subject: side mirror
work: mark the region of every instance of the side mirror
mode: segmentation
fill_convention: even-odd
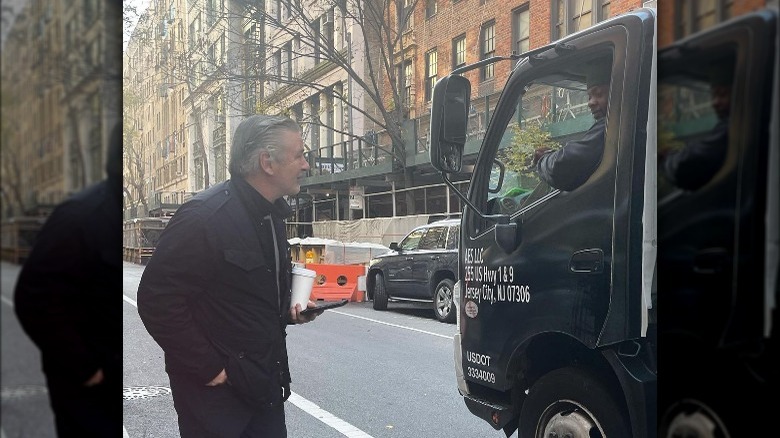
[[[493,163],[488,190],[489,193],[498,193],[503,185],[503,181],[505,173],[505,165],[500,160],[496,158]]]
[[[399,251],[400,248],[399,247],[397,242],[393,242],[389,244],[389,249],[395,251]]]
[[[466,140],[466,131],[470,101],[471,85],[467,79],[461,76],[456,75],[444,77],[436,83],[433,92],[431,115],[431,122],[429,132],[429,146],[431,165],[440,172],[455,173],[461,170],[463,153]]]

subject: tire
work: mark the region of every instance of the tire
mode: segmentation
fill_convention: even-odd
[[[449,279],[443,279],[438,284],[434,290],[433,297],[433,308],[436,319],[441,322],[451,323],[456,320],[456,308],[453,299],[454,282]]]
[[[518,433],[518,438],[538,438],[556,436],[621,438],[632,436],[627,420],[627,416],[602,382],[590,373],[577,368],[568,367],[552,371],[543,376],[532,385],[521,409]]]
[[[703,400],[693,398],[681,399],[664,410],[662,418],[659,437],[668,438],[688,437],[715,438],[728,438],[732,437],[723,419],[715,409]]]
[[[388,298],[382,274],[378,272],[375,276],[373,301],[372,302],[373,309],[378,310],[386,310],[387,308]]]

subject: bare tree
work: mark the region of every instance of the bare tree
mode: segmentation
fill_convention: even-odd
[[[356,101],[344,91],[333,93],[333,98],[339,100],[351,110],[359,113],[382,133],[391,146],[385,150],[392,157],[395,170],[403,172],[406,187],[413,186],[413,174],[406,164],[407,148],[416,146],[406,142],[404,127],[409,115],[408,109],[412,104],[406,90],[406,78],[403,71],[404,62],[410,59],[406,53],[406,32],[410,27],[413,12],[418,0],[409,1],[404,4],[403,0],[326,0],[317,2],[315,7],[298,0],[281,0],[280,5],[288,10],[283,13],[271,8],[258,11],[264,21],[286,34],[289,38],[278,38],[279,43],[267,40],[264,46],[266,60],[280,49],[290,50],[285,45],[290,38],[300,42],[299,49],[292,51],[290,61],[316,58],[317,65],[329,64],[344,72],[365,98],[361,102]],[[282,71],[263,68],[262,79],[284,85],[282,92],[269,93],[264,105],[283,105],[284,90],[303,89],[320,92],[328,88],[327,84],[320,83],[317,76],[312,74],[290,75]],[[345,41],[341,44],[334,40],[333,27],[322,26],[321,17],[325,14],[333,14],[337,10],[342,22],[337,24],[343,30],[350,28],[351,32],[340,32]],[[408,213],[413,214],[415,210],[413,193],[406,191]],[[327,126],[315,115],[311,123],[315,126]],[[355,52],[365,56],[362,63],[354,63]],[[353,46],[355,40],[362,46]],[[339,134],[352,134],[337,130]]]
[[[123,180],[123,187],[126,205],[135,206],[140,202],[143,208],[142,216],[148,215],[149,207],[145,191],[147,172],[145,158],[139,141],[141,132],[138,121],[130,118],[128,114],[133,114],[140,104],[140,97],[132,91],[131,87],[123,86],[123,103],[125,116],[123,120],[123,136],[124,166],[125,172]]]

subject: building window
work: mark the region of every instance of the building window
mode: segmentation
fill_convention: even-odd
[[[433,91],[437,78],[437,53],[436,48],[426,53],[426,73],[425,94],[425,98],[427,102],[431,101]]]
[[[437,0],[426,0],[426,19],[430,18],[437,13]]]
[[[513,50],[518,54],[519,54],[529,51],[529,10],[527,5],[524,6],[513,11],[512,25],[513,29],[512,28],[514,43]]]
[[[292,42],[288,41],[283,48],[284,53],[283,54],[283,74],[288,80],[292,79],[293,75],[292,60]]]
[[[413,26],[413,11],[416,0],[403,0],[403,7],[398,10],[399,14],[398,21],[400,30],[405,31],[411,30]]]
[[[322,24],[323,42],[325,47],[328,52],[334,48],[335,38],[335,29],[334,25],[335,9],[331,7],[322,17],[323,22]]]
[[[214,145],[213,149],[214,159],[214,170],[215,182],[221,182],[227,180],[226,168],[227,170],[226,159],[225,125],[219,125],[212,133],[212,141]]]
[[[552,26],[552,39],[557,40],[567,35],[589,27],[609,17],[611,0],[553,0],[551,10],[553,15],[551,20]]]
[[[407,60],[404,64],[404,102],[407,107],[410,107],[412,103],[411,91],[412,89],[412,74],[413,76],[412,62]]]
[[[320,33],[320,20],[313,20],[310,25],[312,34],[315,39],[314,43],[313,52],[314,61],[315,65],[320,63],[322,59],[321,56],[321,41],[319,37]]]
[[[675,37],[681,38],[692,33],[705,29],[725,20],[732,17],[733,0],[683,0],[675,3]]]
[[[452,63],[453,65],[453,69],[461,66],[465,65],[466,61],[466,36],[465,34],[455,38],[453,41],[453,50],[452,48],[453,58]]]
[[[482,26],[480,40],[481,41],[480,48],[480,61],[494,56],[495,52],[495,22],[491,21]],[[481,73],[481,79],[484,80],[490,79],[494,77],[494,63],[486,66],[482,67]]]
[[[412,60],[408,60],[398,66],[398,88],[402,102],[402,105],[404,109],[404,116],[408,115],[409,111],[408,110],[412,103],[412,85],[413,77]]]
[[[208,28],[212,27],[216,23],[217,17],[217,11],[218,7],[217,0],[208,0],[206,15],[207,27]]]

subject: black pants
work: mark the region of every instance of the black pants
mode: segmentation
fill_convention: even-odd
[[[170,380],[174,406],[178,415],[179,430],[181,438],[287,438],[284,404],[268,408],[254,408],[249,405],[235,393],[233,388],[226,384],[211,387],[203,385],[194,385],[188,380],[172,375]]]
[[[106,382],[88,388],[81,386],[68,385],[48,379],[48,387],[50,400],[55,419],[55,424],[58,438],[98,438],[116,436],[121,436],[122,432],[123,412],[123,405],[119,395],[123,387],[115,382]]]

